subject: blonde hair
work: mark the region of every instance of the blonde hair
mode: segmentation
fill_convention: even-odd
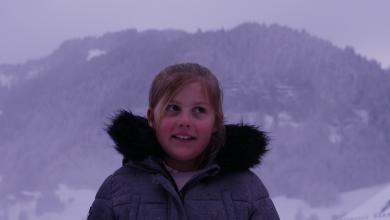
[[[194,82],[200,82],[210,100],[210,103],[215,113],[215,123],[217,131],[213,133],[207,147],[200,157],[199,163],[197,164],[199,168],[205,165],[210,161],[214,159],[222,146],[223,146],[225,139],[225,135],[224,118],[222,104],[223,95],[218,81],[214,74],[207,68],[195,63],[182,63],[169,66],[160,71],[153,81],[149,91],[149,109],[158,112],[155,122],[158,127],[159,120],[163,114],[163,111],[178,92],[182,88],[187,85]]]

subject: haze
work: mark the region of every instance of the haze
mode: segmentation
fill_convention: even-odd
[[[243,22],[277,23],[297,29],[304,29],[308,32],[331,42],[340,47],[350,46],[354,47],[356,52],[370,59],[375,59],[385,68],[390,67],[390,14],[388,10],[390,6],[390,1],[384,0],[297,0],[293,1],[281,0],[266,1],[262,0],[248,0],[244,1],[232,0],[215,0],[211,1],[201,0],[171,0],[167,1],[153,0],[134,1],[124,0],[109,1],[97,0],[84,0],[80,1],[72,0],[63,1],[57,0],[40,0],[32,1],[10,0],[0,0],[0,63],[20,63],[30,59],[35,59],[48,55],[66,39],[78,38],[93,35],[98,36],[108,32],[132,28],[136,28],[141,31],[147,29],[179,29],[193,32],[199,29],[203,30],[226,29],[231,28]]]

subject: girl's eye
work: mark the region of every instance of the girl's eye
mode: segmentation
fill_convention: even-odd
[[[166,111],[171,112],[176,112],[180,110],[179,106],[172,104],[171,104],[166,107]]]
[[[205,113],[206,112],[206,108],[202,107],[195,107],[194,110],[195,113]]]

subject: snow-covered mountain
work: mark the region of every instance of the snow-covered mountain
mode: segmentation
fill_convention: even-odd
[[[389,168],[390,116],[387,112],[390,107],[390,74],[373,61],[355,53],[353,48],[337,48],[329,42],[306,33],[278,25],[263,25],[247,23],[230,30],[202,31],[192,34],[173,30],[140,32],[132,30],[66,41],[48,57],[18,65],[0,65],[0,206],[0,217],[10,215],[10,208],[21,202],[35,201],[39,213],[63,210],[66,203],[55,194],[62,184],[73,190],[95,190],[104,178],[120,165],[121,160],[112,148],[112,143],[103,130],[111,117],[121,108],[129,109],[136,113],[145,114],[148,88],[153,77],[162,67],[177,62],[198,62],[211,68],[221,81],[224,91],[225,110],[228,122],[238,122],[242,120],[259,125],[271,135],[271,150],[262,167],[254,170],[263,178],[273,197],[292,197],[316,207],[334,203],[340,200],[339,193],[389,182],[390,178]]]

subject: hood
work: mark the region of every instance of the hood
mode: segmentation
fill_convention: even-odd
[[[115,148],[123,157],[123,161],[140,161],[149,156],[163,156],[163,151],[156,138],[153,129],[149,126],[145,117],[135,115],[130,112],[122,110],[112,119],[112,124],[107,127],[107,132],[115,144]],[[240,123],[240,124],[225,124],[226,134],[225,145],[221,148],[216,157],[215,161],[223,171],[238,171],[248,169],[260,164],[262,158],[267,151],[268,137],[255,126]]]

